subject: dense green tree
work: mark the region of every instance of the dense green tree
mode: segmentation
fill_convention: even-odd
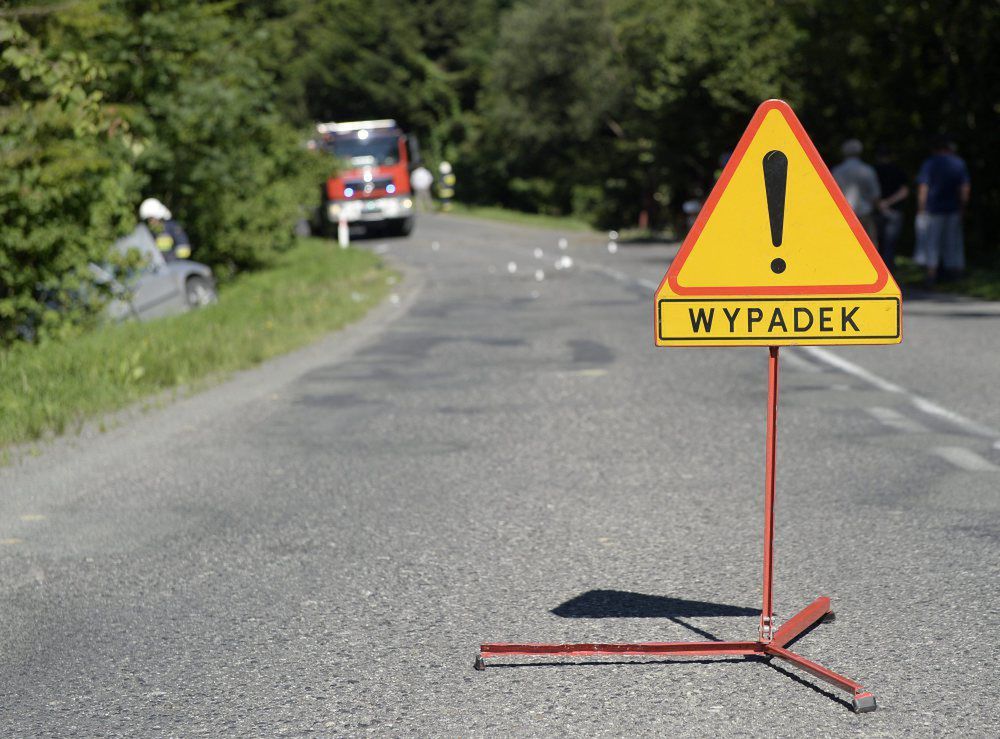
[[[446,0],[420,0],[371,3],[361,0],[245,0],[237,4],[240,15],[254,25],[257,42],[254,47],[259,63],[278,80],[277,103],[289,119],[304,127],[317,121],[396,118],[406,129],[418,133],[434,157],[454,156],[454,145],[465,137],[465,119],[473,107],[493,46],[495,28],[502,4],[492,0],[468,0],[459,4]]]
[[[309,156],[302,145],[315,121],[393,117],[421,140],[432,164],[445,157],[457,165],[459,198],[545,212],[575,212],[606,226],[670,223],[686,198],[705,193],[757,104],[768,97],[789,98],[830,164],[845,137],[859,136],[869,148],[890,144],[907,172],[916,173],[931,134],[948,131],[969,163],[974,183],[968,230],[972,257],[981,262],[997,258],[994,246],[1000,211],[1000,156],[991,136],[1000,112],[999,4],[967,0],[842,0],[468,0],[459,4],[446,0],[234,0],[199,2],[195,0],[9,0],[0,11],[0,335],[7,342],[25,325],[39,326],[43,335],[80,321],[96,304],[74,312],[65,306],[97,293],[85,287],[84,266],[130,226],[139,197],[152,194],[166,201],[194,237],[196,256],[226,271],[259,265],[291,243],[290,226],[332,167],[330,159]]]
[[[518,4],[503,16],[495,50],[479,100],[474,134],[464,148],[461,172],[467,191],[481,197],[499,191],[501,203],[522,209],[561,212],[571,211],[575,193],[593,183],[601,163],[604,140],[621,132],[617,119],[622,93],[623,74],[614,52],[614,31],[604,0],[555,0],[551,2]]]
[[[140,181],[132,169],[132,137],[125,122],[103,103],[101,92],[102,70],[83,52],[45,50],[17,22],[0,18],[0,247],[0,343],[6,344],[18,338],[45,338],[85,322],[100,307],[99,294],[90,281],[88,262],[105,262],[109,244],[134,224],[134,208]]]
[[[949,134],[970,166],[973,188],[967,229],[971,255],[976,261],[1000,263],[1000,253],[995,246],[1000,210],[1000,154],[993,136],[1000,114],[1000,48],[995,39],[1000,29],[1000,3],[974,0],[927,0],[919,3],[900,0],[872,3],[856,0],[828,3],[817,0],[795,0],[789,4],[792,20],[801,33],[786,74],[797,77],[802,94],[801,115],[827,158],[836,160],[838,147],[846,137],[857,136],[867,145],[870,156],[878,146],[889,146],[905,169],[915,175],[934,134]]]
[[[80,3],[61,13],[58,32],[61,44],[89,51],[108,72],[103,85],[107,101],[117,106],[143,141],[136,166],[148,178],[143,194],[160,198],[187,227],[195,248],[196,258],[230,270],[258,266],[292,243],[291,227],[303,202],[313,193],[309,159],[293,129],[285,123],[272,102],[272,79],[246,48],[255,41],[243,21],[228,16],[229,4],[170,0],[148,3],[129,0],[110,0],[98,3]]]
[[[799,90],[788,70],[788,59],[798,34],[779,3],[754,0],[620,0],[614,4],[618,47],[627,74],[629,93],[623,117],[624,134],[614,153],[618,173],[614,188],[604,188],[618,210],[618,223],[635,223],[637,212],[646,211],[653,222],[667,220],[686,198],[706,195],[724,158],[728,155],[757,105],[767,98],[784,97],[795,101]]]
[[[360,0],[316,0],[300,3],[286,2],[278,15],[270,4],[246,4],[242,7],[249,18],[258,18],[264,39],[261,63],[277,77],[281,104],[289,117],[302,124],[320,120],[343,120],[394,117],[409,127],[427,131],[460,109],[446,71],[432,63],[422,51],[422,39],[415,21],[416,9],[407,3],[371,3]]]

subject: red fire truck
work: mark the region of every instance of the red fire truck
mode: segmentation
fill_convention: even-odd
[[[317,124],[318,146],[338,158],[339,170],[327,179],[322,188],[322,202],[319,218],[325,232],[334,231],[342,217],[351,226],[380,227],[398,235],[409,235],[414,223],[414,204],[409,181],[410,155],[408,148],[416,149],[416,142],[408,138],[393,119]]]

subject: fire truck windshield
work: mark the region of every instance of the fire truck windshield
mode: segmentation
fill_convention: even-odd
[[[399,138],[395,136],[374,136],[364,139],[360,139],[354,136],[339,136],[329,143],[326,148],[339,158],[347,161],[352,166],[376,166],[393,165],[399,163]]]

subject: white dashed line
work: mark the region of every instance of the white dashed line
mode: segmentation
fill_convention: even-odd
[[[858,378],[883,391],[901,394],[908,394],[905,389],[880,377],[861,367],[821,347],[811,346],[797,347],[825,363]]]
[[[787,352],[781,355],[781,361],[793,367],[798,370],[809,373],[819,373],[822,371],[820,367],[813,363],[806,360],[800,356],[792,352]]]
[[[585,263],[580,263],[586,265],[588,268],[593,269],[613,278],[617,281],[627,281],[630,279],[624,272],[601,265]]]
[[[866,382],[879,390],[904,396],[922,413],[945,420],[966,433],[992,439],[996,448],[1000,448],[1000,432],[947,409],[875,374],[821,347],[800,347],[800,349],[821,361]]]
[[[882,424],[895,430],[910,433],[917,433],[928,432],[927,428],[918,422],[904,415],[893,409],[884,407],[872,407],[867,409],[868,413]]]
[[[914,395],[910,398],[916,408],[927,414],[941,418],[974,434],[996,439],[995,445],[1000,443],[1000,432],[965,417],[955,412],[949,410],[925,398]]]
[[[935,447],[932,452],[962,470],[973,472],[992,472],[1000,469],[994,464],[973,451],[962,447],[946,446],[948,447]]]
[[[801,346],[794,349],[805,352],[825,364],[855,377],[882,391],[901,395],[908,399],[916,409],[926,414],[946,421],[966,433],[991,439],[995,449],[1000,449],[1000,431],[979,423],[916,394],[822,347],[814,346]],[[636,279],[635,283],[644,288],[655,292],[660,285],[648,279]],[[815,371],[804,367],[807,362],[803,362],[800,357],[795,357],[790,363],[806,371]],[[967,450],[962,450],[992,468],[992,463]],[[896,424],[910,422],[917,426],[921,425],[901,415],[904,421],[896,421]],[[609,273],[609,269],[599,266],[602,272]],[[879,420],[887,425],[891,424],[876,415]],[[794,354],[790,351],[785,356],[790,359]]]

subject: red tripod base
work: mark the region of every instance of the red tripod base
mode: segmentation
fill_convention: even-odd
[[[770,640],[742,641],[681,642],[548,644],[526,643],[482,643],[475,665],[476,670],[485,670],[488,659],[500,657],[527,656],[572,657],[615,656],[647,657],[652,656],[755,656],[767,658],[779,658],[852,695],[852,709],[856,712],[870,712],[876,709],[876,698],[861,685],[785,648],[790,643],[823,620],[829,620],[833,617],[829,597],[820,597],[790,619],[774,633]]]

